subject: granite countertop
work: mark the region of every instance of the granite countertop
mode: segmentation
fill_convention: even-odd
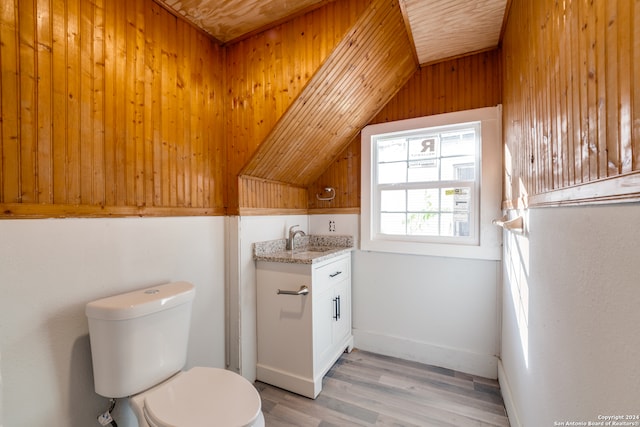
[[[320,262],[353,250],[354,248],[353,236],[341,235],[305,235],[307,236],[296,237],[293,250],[286,250],[286,239],[280,239],[254,243],[254,260],[275,262],[305,264],[311,264]]]

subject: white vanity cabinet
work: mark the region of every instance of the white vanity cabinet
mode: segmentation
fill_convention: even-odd
[[[257,316],[258,348],[257,379],[314,399],[321,390],[323,377],[344,351],[351,351],[353,346],[351,323],[351,253],[347,252],[316,263],[306,264],[257,261]]]

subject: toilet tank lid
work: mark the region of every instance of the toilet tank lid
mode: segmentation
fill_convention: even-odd
[[[104,298],[87,303],[85,312],[87,317],[91,319],[114,320],[122,320],[140,317],[157,312],[186,303],[191,302],[195,295],[195,287],[190,283],[182,281],[164,284]]]

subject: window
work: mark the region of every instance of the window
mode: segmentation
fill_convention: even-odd
[[[419,241],[435,241],[476,244],[477,192],[477,175],[479,159],[480,122],[471,123],[372,136],[371,143],[373,152],[372,173],[374,216],[374,229],[379,238],[409,238]]]
[[[490,226],[483,237],[483,225],[500,216],[500,201],[501,145],[499,129],[500,108],[496,107],[427,117],[368,126],[362,131],[362,249],[409,253],[499,259],[500,233],[497,227]],[[484,203],[495,204],[483,210]]]

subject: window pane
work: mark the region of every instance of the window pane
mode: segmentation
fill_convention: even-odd
[[[475,156],[475,130],[469,130],[467,131],[459,132],[448,134],[442,134],[441,137],[440,155],[444,157],[449,156],[468,155]]]
[[[446,236],[450,237],[454,236],[453,218],[453,214],[449,213],[442,213],[440,220],[440,236]]]
[[[409,160],[419,160],[432,159],[438,156],[439,139],[435,136],[427,136],[429,137],[413,138],[409,140]]]
[[[408,190],[408,199],[407,210],[411,212],[420,212],[435,211],[439,210],[438,189],[417,189],[415,190]]]
[[[470,213],[471,193],[470,188],[452,188],[442,189],[443,208],[442,210],[447,212],[446,217],[443,214],[443,222],[441,225],[441,232],[448,236],[469,236],[470,230],[469,224],[470,218]]]
[[[408,165],[408,182],[430,182],[439,180],[439,172],[438,168],[439,164],[439,159],[427,159],[429,160],[411,161]]]
[[[381,211],[388,212],[406,212],[406,190],[393,190],[391,191],[381,191]]]
[[[468,211],[466,214],[462,214],[456,213],[453,214],[454,228],[454,235],[457,236],[466,237],[470,235],[470,219]]]
[[[461,188],[445,188],[441,189],[442,205],[442,210],[450,212],[468,213],[470,206],[470,188],[463,187]]]
[[[441,210],[445,212],[453,212],[454,208],[454,194],[455,189],[447,188],[445,189],[440,189],[441,201]]]
[[[382,213],[380,217],[380,232],[384,234],[401,235],[406,235],[406,214],[402,213],[401,214],[395,213]]]
[[[408,234],[412,235],[429,236],[438,236],[438,230],[439,214],[435,213],[410,213],[408,216]]]
[[[464,237],[469,236],[469,227],[468,214],[466,220],[459,221],[460,217],[454,213],[443,213],[441,221],[441,236]]]
[[[399,138],[401,139],[379,140],[377,142],[377,161],[381,163],[399,161],[405,161],[407,158],[407,142],[405,138]]]
[[[406,182],[407,168],[406,162],[399,162],[395,163],[386,163],[378,165],[378,183],[382,184],[397,183],[402,183]]]
[[[441,160],[441,165],[442,169],[441,176],[441,180],[461,180],[464,178],[459,178],[460,175],[469,176],[468,172],[469,168],[473,169],[475,159],[471,156],[459,156],[461,157],[443,158]],[[472,173],[473,178],[476,177]]]

